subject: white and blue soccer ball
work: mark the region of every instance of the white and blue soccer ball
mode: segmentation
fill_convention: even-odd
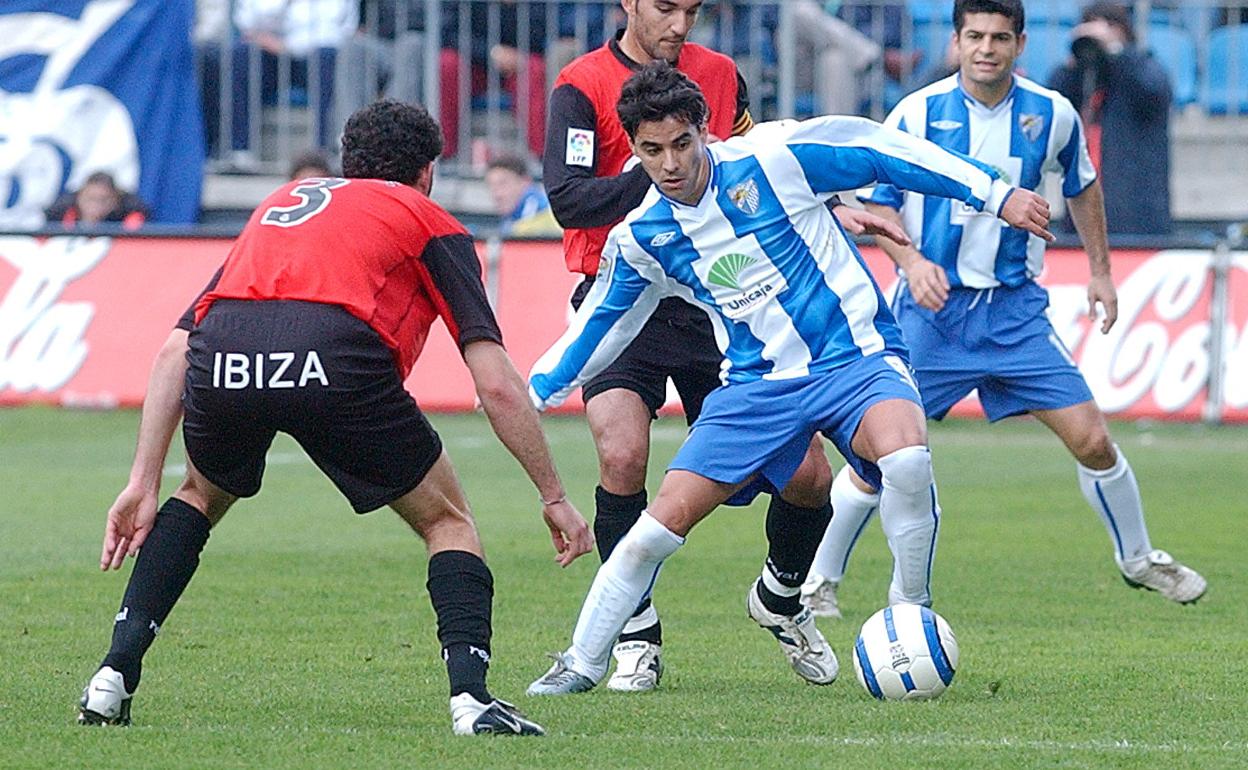
[[[958,664],[959,651],[956,637],[945,620],[929,608],[912,604],[899,604],[879,610],[864,623],[856,641],[853,658],[855,671],[860,684],[875,698],[885,700],[926,700],[938,697],[952,683]]]

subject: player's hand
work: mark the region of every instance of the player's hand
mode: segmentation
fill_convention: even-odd
[[[1047,242],[1055,241],[1055,236],[1047,229],[1050,219],[1050,208],[1048,202],[1041,196],[1031,191],[1015,187],[998,214],[1000,218],[1012,226],[1025,230],[1042,238]]]
[[[1110,275],[1092,276],[1089,282],[1087,293],[1089,304],[1089,317],[1094,323],[1098,317],[1097,306],[1099,302],[1105,314],[1101,324],[1101,334],[1107,334],[1116,322],[1118,314],[1118,305],[1116,291]]]
[[[904,230],[898,225],[888,220],[863,210],[846,205],[838,205],[833,209],[833,213],[845,230],[854,235],[864,235],[883,236],[903,246],[909,246],[911,242]]]
[[[129,483],[120,493],[108,512],[100,562],[100,570],[120,569],[126,555],[135,556],[153,527],[157,512],[157,492]]]
[[[563,500],[543,506],[543,517],[550,531],[552,542],[557,553],[555,561],[565,568],[580,556],[589,552],[594,548],[595,542],[591,529],[579,511],[567,500]]]
[[[943,268],[934,262],[920,256],[905,268],[905,275],[910,292],[919,305],[934,312],[941,310],[947,300],[950,287],[947,275]]]

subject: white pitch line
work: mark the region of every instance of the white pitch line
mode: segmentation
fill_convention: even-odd
[[[1073,742],[1021,739],[1006,737],[995,739],[961,738],[942,736],[840,736],[786,736],[781,739],[770,739],[722,735],[657,735],[648,733],[644,738],[657,740],[663,743],[679,742],[696,743],[744,743],[768,745],[773,743],[865,747],[909,746],[939,748],[1009,748],[1059,752],[1072,751],[1108,751],[1130,753],[1248,752],[1248,743],[1232,741],[1210,744],[1168,743],[1152,743],[1122,739]],[[615,737],[598,733],[573,735],[567,737],[589,740]]]

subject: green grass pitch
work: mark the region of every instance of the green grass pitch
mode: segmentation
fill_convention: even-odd
[[[543,653],[563,648],[598,561],[588,556],[564,571],[556,566],[532,488],[478,415],[433,417],[465,483],[496,579],[493,691],[520,704],[551,733],[544,739],[469,739],[452,737],[420,542],[389,511],[358,518],[291,441],[278,438],[261,495],[238,504],[210,539],[199,571],[149,654],[130,729],[80,728],[73,723],[77,695],[103,654],[128,570],[103,576],[96,568],[105,510],[126,478],[138,414],[0,409],[0,767],[578,767],[1193,767],[1248,767],[1248,580],[1244,568],[1248,428],[1117,424],[1113,430],[1140,478],[1154,543],[1204,572],[1212,588],[1199,606],[1181,607],[1124,585],[1112,564],[1108,536],[1078,493],[1072,462],[1055,439],[1033,422],[933,424],[932,442],[944,516],[935,575],[936,608],[950,621],[963,651],[957,679],[942,699],[928,704],[875,703],[856,684],[849,652],[859,623],[884,603],[891,561],[876,523],[864,535],[841,596],[847,620],[820,624],[841,658],[842,677],[828,688],[805,685],[790,671],[771,637],[748,620],[742,600],[764,557],[763,505],[717,511],[665,567],[655,597],[664,619],[668,672],[658,692],[637,696],[600,691],[565,699],[527,700],[522,689],[548,666]],[[547,419],[551,440],[573,500],[590,516],[597,463],[583,420]],[[683,423],[668,419],[656,424],[651,491],[683,435]],[[176,441],[170,466],[182,461]]]

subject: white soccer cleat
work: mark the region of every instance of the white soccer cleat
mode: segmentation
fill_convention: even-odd
[[[658,686],[663,672],[661,657],[661,645],[641,640],[617,643],[612,651],[617,663],[616,671],[607,682],[607,689],[619,692],[641,692],[653,690]]]
[[[764,606],[757,594],[757,579],[749,590],[747,596],[747,609],[749,614],[759,625],[773,634],[794,671],[811,684],[824,685],[832,683],[839,673],[839,664],[831,647],[815,625],[814,618],[809,608],[803,608],[796,616],[785,616],[773,613]]]
[[[85,687],[79,703],[78,723],[85,725],[108,725],[125,726],[130,724],[130,714],[132,694],[125,692],[123,675],[107,665],[100,668]]]
[[[544,735],[545,731],[541,726],[527,718],[512,704],[496,699],[487,704],[477,701],[470,693],[462,693],[449,699],[453,725],[453,732],[457,735],[479,735],[483,734],[502,735]]]
[[[594,687],[597,683],[588,677],[573,670],[570,666],[570,659],[566,654],[556,653],[551,656],[555,662],[543,676],[531,683],[525,693],[530,696],[575,694],[588,691]]]
[[[1157,592],[1166,598],[1182,604],[1193,603],[1202,597],[1207,589],[1207,580],[1197,572],[1177,561],[1167,552],[1160,550],[1153,550],[1147,556],[1120,565],[1126,584],[1134,588],[1143,588]]]
[[[819,617],[841,618],[842,614],[840,610],[837,595],[838,582],[830,580],[821,575],[812,573],[803,584],[800,589],[800,600],[802,604],[810,609],[812,615]]]

